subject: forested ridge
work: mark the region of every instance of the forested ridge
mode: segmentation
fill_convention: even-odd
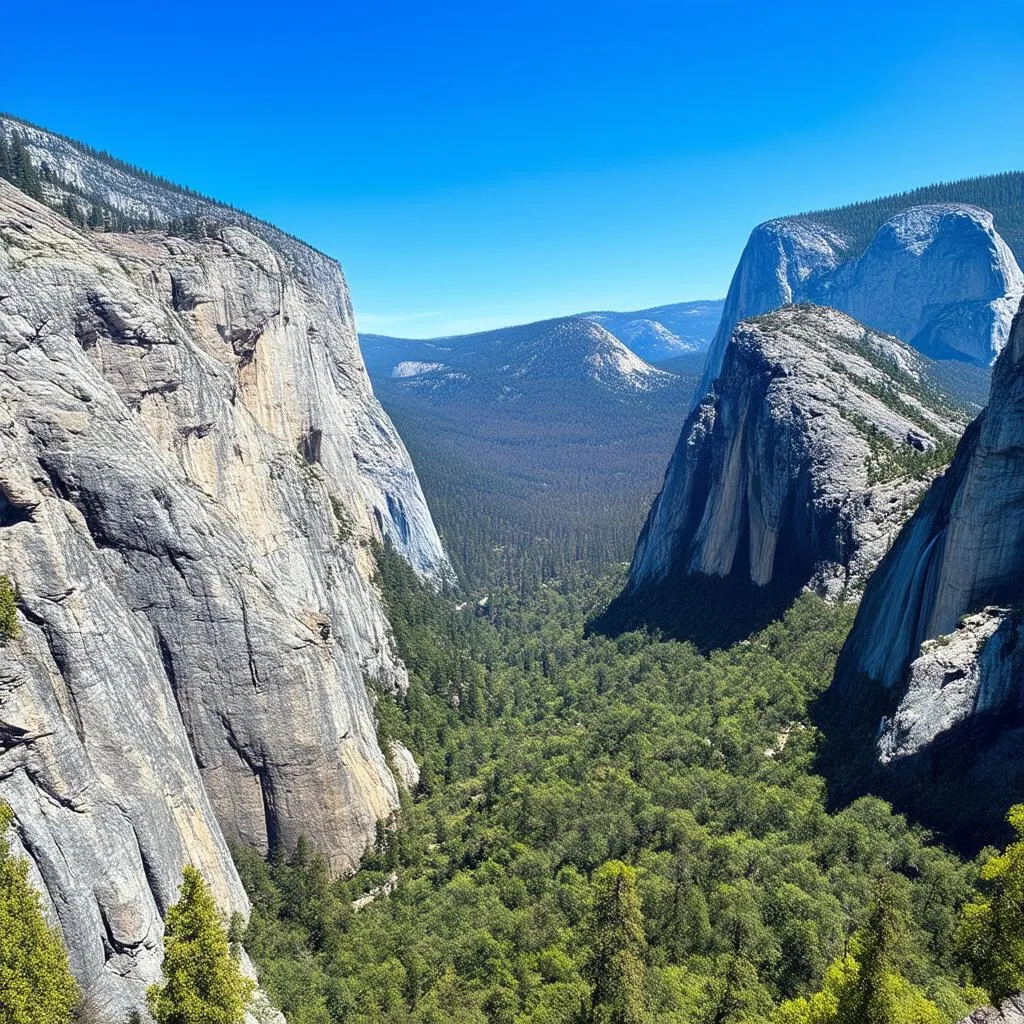
[[[862,254],[878,229],[884,222],[909,207],[935,203],[963,203],[978,206],[992,213],[996,229],[1010,247],[1019,262],[1024,262],[1024,172],[1012,171],[925,186],[897,194],[829,209],[810,211],[787,219],[808,220],[826,225],[848,242],[847,256],[851,258]]]
[[[330,882],[323,863],[305,847],[277,851],[268,862],[241,848],[235,854],[255,908],[245,939],[264,986],[293,1022],[523,1022],[551,1024],[768,1021],[783,1024],[873,1020],[938,1023],[957,1019],[999,991],[991,982],[992,957],[972,924],[1006,903],[1007,858],[965,861],[871,797],[831,813],[814,762],[818,739],[807,709],[827,683],[854,609],[803,595],[783,619],[733,648],[702,657],[690,646],[635,632],[612,639],[585,633],[584,622],[608,599],[618,580],[568,577],[539,588],[527,601],[505,592],[492,595],[490,618],[481,618],[424,588],[393,551],[380,551],[381,581],[412,685],[404,698],[377,697],[381,734],[409,745],[422,765],[422,780],[354,879]],[[1009,975],[1024,981],[1024,962],[1010,955]]]
[[[525,595],[542,582],[580,565],[592,571],[628,559],[648,508],[661,483],[664,467],[678,434],[678,395],[652,411],[607,404],[603,409],[573,407],[553,397],[548,418],[535,405],[524,409],[432,405],[380,388],[381,401],[409,449],[437,526],[461,577],[477,591],[485,592],[492,585],[510,585]]]

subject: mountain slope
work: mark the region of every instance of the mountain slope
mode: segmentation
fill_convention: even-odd
[[[371,391],[352,329],[347,289],[337,264],[264,226],[258,235],[208,203],[205,237],[186,239],[157,230],[126,234],[78,229],[52,210],[0,180],[0,570],[14,582],[21,637],[0,646],[0,796],[15,809],[17,838],[69,947],[74,972],[97,1005],[120,1019],[159,975],[163,913],[174,900],[184,864],[199,866],[226,911],[248,910],[224,837],[265,849],[292,847],[303,833],[336,872],[351,870],[398,804],[398,787],[379,745],[367,680],[392,693],[407,684],[373,578],[372,542],[391,537],[423,575],[434,580],[448,568],[407,453]],[[122,175],[85,179],[86,168],[101,174],[106,165],[82,153],[61,164],[66,144],[34,134],[33,151],[50,154],[49,182],[66,171],[118,202]],[[177,193],[169,189],[160,198],[172,210]]]
[[[679,303],[630,312],[600,311],[580,315],[600,324],[645,361],[656,363],[688,353],[704,352],[709,346],[721,319],[724,300],[712,300]]]
[[[834,732],[835,757],[866,768],[872,781],[904,803],[912,794],[916,811],[940,827],[953,829],[960,838],[973,844],[999,826],[1006,806],[1024,794],[1024,721],[1022,703],[1024,621],[1019,614],[1024,593],[1024,318],[1018,313],[1009,342],[996,364],[989,405],[968,430],[947,473],[937,480],[870,582],[823,709],[827,717],[845,722],[841,732]]]
[[[681,378],[645,364],[599,324],[577,316],[459,337],[414,341],[367,335],[360,339],[375,388],[413,454],[448,547],[474,585],[501,578],[515,583],[543,579],[579,561],[595,567],[626,558],[677,434],[679,410],[685,407],[694,378]]]
[[[806,584],[831,597],[861,586],[908,515],[927,478],[946,460],[965,421],[929,384],[925,359],[897,339],[872,332],[844,314],[822,307],[790,306],[736,326],[719,377],[689,418],[636,548],[626,591],[606,615],[605,626],[653,625],[673,631],[704,646],[716,646],[747,635],[763,618],[775,616]]]
[[[659,391],[673,384],[672,376],[645,363],[603,327],[584,318],[570,317],[462,336],[416,341],[361,334],[360,341],[369,372],[377,379],[387,377],[405,389],[455,391],[472,386],[475,396],[510,401],[548,389],[595,386],[595,393]]]
[[[999,233],[993,214],[979,205],[962,202],[937,202],[916,206],[915,194],[877,203],[872,210],[891,212],[862,246],[858,231],[873,220],[863,211],[847,220],[836,210],[827,216],[805,215],[772,220],[755,228],[742,254],[725,301],[721,324],[711,345],[703,382],[705,389],[717,375],[732,329],[740,320],[795,302],[810,302],[839,309],[875,329],[894,334],[933,358],[963,360],[981,366],[989,365],[1005,343],[1012,314],[1024,290],[1024,279],[1012,250]],[[1024,196],[1001,208],[1000,223],[1016,224],[1024,214]],[[984,200],[991,195],[981,184],[962,183],[966,192]]]

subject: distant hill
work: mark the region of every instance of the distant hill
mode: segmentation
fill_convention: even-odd
[[[687,353],[707,351],[721,319],[724,299],[678,303],[629,312],[599,311],[581,315],[600,324],[640,357],[651,363],[656,363]]]
[[[447,548],[466,580],[478,586],[500,579],[518,586],[551,577],[575,562],[595,567],[627,558],[678,435],[678,427],[696,381],[648,365],[599,324],[585,317],[569,317],[475,334],[419,341],[364,334],[359,341],[376,392],[410,449]]]

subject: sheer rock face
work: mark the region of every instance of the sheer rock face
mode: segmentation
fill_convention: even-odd
[[[966,432],[949,471],[936,481],[872,579],[840,661],[828,701],[834,708],[883,707],[883,719],[867,723],[874,736],[873,758],[892,769],[917,763],[939,772],[954,757],[983,789],[993,777],[1006,783],[1024,751],[1024,632],[1019,603],[1024,594],[1024,316],[1018,314],[1008,343],[996,364],[989,405]],[[956,784],[967,787],[969,780],[961,774]],[[1012,749],[1017,761],[1006,760]]]
[[[664,578],[681,557],[688,572],[727,576],[735,570],[738,554],[747,553],[744,571],[753,585],[768,585],[777,564],[801,558],[826,593],[866,577],[891,541],[920,485],[902,473],[884,482],[868,482],[874,432],[908,455],[956,437],[963,425],[954,412],[939,410],[919,398],[921,358],[896,339],[871,332],[845,315],[820,307],[789,307],[737,326],[718,380],[689,420],[638,547],[630,577],[631,588]],[[799,539],[801,550],[779,550],[781,538]]]
[[[935,204],[908,208],[882,225],[862,256],[850,258],[844,238],[807,218],[786,218],[767,222],[754,230],[741,257],[728,293],[721,323],[711,345],[702,394],[717,376],[733,329],[739,321],[791,303],[810,302],[841,310],[876,330],[895,335],[932,358],[958,358],[988,366],[1006,343],[1011,319],[1024,290],[1024,278],[1009,247],[994,228],[991,213],[967,204]]]
[[[225,246],[238,245],[231,289],[224,290],[216,272],[187,256],[187,246],[172,273],[173,302],[178,312],[190,311],[223,334],[242,364],[250,361],[261,333],[268,333],[263,348],[274,352],[274,371],[258,377],[259,400],[246,402],[263,425],[289,440],[298,427],[314,449],[321,432],[327,440],[323,461],[333,473],[341,470],[340,461],[355,460],[357,490],[371,509],[377,535],[388,538],[422,576],[435,581],[450,577],[451,572],[406,450],[386,415],[373,396],[359,350],[351,302],[342,269],[337,262],[266,222],[110,161],[74,141],[0,115],[0,133],[20,135],[35,163],[49,172],[43,188],[52,206],[67,200],[86,210],[96,201],[142,220],[152,218],[159,227],[189,216],[220,226]],[[286,330],[298,309],[283,303],[296,297],[309,311],[299,329]],[[333,449],[348,448],[339,462]],[[327,426],[320,417],[340,417]],[[242,261],[252,264],[243,274]]]
[[[949,445],[964,426],[961,417],[937,401],[921,380],[925,360],[897,339],[877,334],[832,309],[791,306],[736,326],[718,380],[689,418],[637,547],[625,599],[666,583],[682,593],[700,577],[725,577],[758,590],[785,580],[796,589],[808,583],[830,597],[863,583],[895,536],[925,484],[914,478],[913,462],[938,444]]]
[[[15,582],[23,637],[0,648],[0,796],[14,806],[18,835],[64,932],[77,975],[102,1003],[127,1007],[159,973],[163,912],[174,899],[184,864],[199,866],[225,910],[246,912],[246,900],[226,849],[225,836],[264,848],[306,835],[338,872],[352,868],[398,800],[397,788],[378,746],[366,676],[395,691],[406,684],[371,575],[370,538],[393,534],[425,574],[445,572],[444,559],[406,452],[371,393],[352,332],[344,281],[336,274],[301,277],[281,252],[244,228],[225,226],[218,237],[191,242],[154,232],[127,236],[82,232],[0,180],[0,569]]]

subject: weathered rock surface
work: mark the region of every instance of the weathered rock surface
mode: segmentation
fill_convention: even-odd
[[[785,603],[806,584],[832,598],[860,587],[896,535],[941,458],[936,449],[950,450],[964,420],[926,384],[924,358],[899,340],[870,331],[846,315],[822,307],[791,306],[736,326],[715,386],[691,414],[636,549],[622,607],[637,606],[636,622],[658,607],[671,617],[682,607],[701,627],[678,623],[684,634],[701,643],[725,607],[739,613],[763,600]],[[669,625],[664,613],[655,624]]]
[[[1016,995],[1006,999],[997,1007],[987,1006],[976,1010],[962,1020],[959,1024],[1024,1024],[1024,996]]]
[[[740,259],[727,296],[721,322],[710,349],[702,394],[718,375],[733,328],[741,320],[793,303],[810,302],[842,310],[873,329],[897,336],[932,358],[956,358],[982,365],[990,364],[1005,344],[1013,315],[1024,291],[1024,278],[1013,254],[994,227],[991,214],[973,205],[946,203],[909,208],[881,225],[865,252],[852,259],[846,241],[837,233],[805,217],[781,218],[755,228]]]
[[[885,765],[897,796],[903,788],[902,779],[930,778],[934,803],[925,812],[937,825],[949,824],[969,837],[974,827],[1000,820],[1009,802],[1024,796],[1024,652],[1019,601],[1024,597],[1024,316],[1017,314],[1009,342],[996,363],[989,405],[968,430],[947,473],[936,482],[871,579],[826,701],[825,714],[860,723],[861,756]],[[958,801],[943,799],[942,779],[957,789]]]
[[[14,807],[18,836],[67,940],[75,973],[101,1004],[123,1008],[135,1003],[160,970],[162,918],[187,862],[200,867],[226,911],[248,910],[224,836],[264,849],[306,835],[338,871],[351,869],[374,837],[376,822],[397,807],[398,789],[378,746],[366,677],[393,691],[406,685],[372,575],[371,539],[391,536],[425,575],[444,573],[444,559],[407,454],[372,394],[356,345],[344,282],[331,262],[312,253],[303,267],[245,228],[226,225],[214,237],[192,242],[155,232],[129,236],[81,231],[0,180],[0,569],[16,583],[23,637],[0,648],[0,796]]]
[[[277,403],[275,429],[293,431],[298,426],[308,431],[313,448],[325,427],[316,416],[342,412],[323,401],[326,381],[351,398],[350,407],[333,430],[336,439],[347,432],[356,463],[359,490],[372,510],[379,534],[388,538],[420,574],[433,580],[449,576],[451,572],[406,450],[372,393],[359,350],[351,302],[342,269],[337,262],[268,223],[105,158],[74,141],[0,115],[0,133],[19,133],[35,163],[48,169],[44,190],[51,207],[71,202],[84,211],[97,202],[137,219],[152,219],[158,227],[190,216],[222,233],[224,228],[243,228],[240,258],[252,262],[249,280],[242,282],[233,308],[217,297],[220,281],[206,279],[206,270],[183,259],[172,282],[175,305],[182,311],[194,309],[211,324],[230,332],[224,335],[241,361],[248,363],[261,332],[269,332],[264,349],[285,342],[293,348],[300,331],[287,332],[289,311],[282,309],[285,287],[316,300],[304,328],[311,342],[319,342],[331,371],[311,362],[318,376],[262,376],[263,406]],[[248,307],[236,307],[239,300],[254,303]]]

